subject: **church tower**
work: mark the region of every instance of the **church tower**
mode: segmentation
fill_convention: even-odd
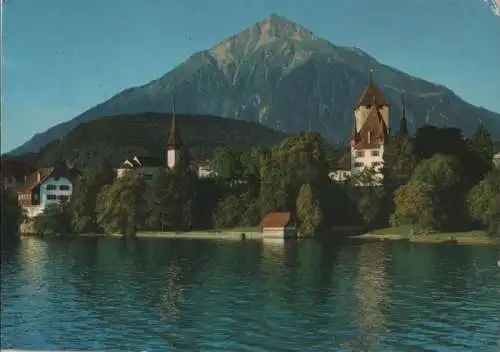
[[[174,168],[179,162],[182,144],[176,121],[175,104],[175,100],[173,101],[172,116],[172,120],[170,132],[169,137],[167,143],[167,168],[170,169]]]

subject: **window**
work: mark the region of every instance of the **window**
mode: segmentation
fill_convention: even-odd
[[[47,196],[47,200],[54,200],[58,199],[56,197],[56,195],[50,194],[48,195]]]
[[[371,155],[374,156],[379,156],[380,154],[379,150],[373,150],[372,152],[371,150]]]
[[[356,157],[364,157],[364,151],[356,151]]]
[[[151,181],[153,179],[153,175],[148,174],[144,174],[144,176],[143,176],[145,181]]]
[[[65,195],[61,195],[57,198],[61,201],[66,201],[70,198],[69,197]]]
[[[70,186],[66,185],[60,185],[59,188],[61,190],[70,190]]]
[[[355,162],[354,166],[357,167],[362,167],[363,165],[363,163],[357,162]]]
[[[56,190],[57,188],[57,186],[52,184],[50,184],[46,186],[46,189],[49,190]]]

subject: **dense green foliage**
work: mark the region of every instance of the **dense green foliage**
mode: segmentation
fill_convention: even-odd
[[[11,239],[17,237],[19,233],[19,225],[22,219],[22,211],[20,207],[17,202],[16,195],[0,186],[0,223],[1,239],[2,241]]]
[[[287,138],[271,149],[256,147],[249,150],[239,150],[223,146],[215,149],[212,160],[217,177],[200,179],[187,163],[180,163],[174,169],[161,172],[149,183],[133,171],[114,181],[108,169],[86,168],[77,181],[69,206],[52,210],[43,216],[43,232],[48,233],[47,227],[54,226],[52,233],[59,233],[68,227],[68,219],[74,233],[94,232],[119,233],[132,236],[138,231],[187,231],[195,229],[205,229],[256,226],[264,214],[273,211],[290,211],[302,236],[333,234],[332,229],[345,226],[384,227],[389,225],[410,227],[416,232],[467,230],[484,226],[493,235],[500,233],[500,171],[492,169],[493,144],[487,130],[482,127],[469,139],[463,138],[459,130],[424,126],[413,138],[400,134],[391,136],[386,145],[384,181],[380,186],[359,187],[360,183],[374,179],[373,170],[368,170],[344,183],[333,182],[328,176],[334,151],[317,133],[305,133]]]
[[[61,236],[68,236],[73,233],[71,225],[72,219],[72,215],[69,210],[67,202],[59,205],[54,205],[48,206],[42,214],[34,218],[33,227],[35,233],[45,236],[52,236],[56,235]]]
[[[168,136],[170,132],[171,122],[171,115],[149,113],[145,114],[104,117],[80,125],[70,132],[63,138],[51,142],[41,149],[38,155],[30,154],[26,155],[26,160],[39,165],[45,165],[65,161],[75,162],[77,167],[83,169],[91,167],[115,167],[127,156],[131,154],[164,158]],[[273,146],[287,135],[273,130],[258,124],[210,116],[197,116],[177,115],[177,122],[183,140],[191,155],[195,158],[210,157],[217,146],[225,146],[238,150],[247,150],[257,145],[268,147]]]

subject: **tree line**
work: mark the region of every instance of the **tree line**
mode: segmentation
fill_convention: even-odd
[[[139,231],[182,231],[257,226],[265,213],[273,211],[290,211],[296,221],[301,235],[316,235],[335,236],[334,229],[347,226],[378,228],[390,226],[406,226],[417,232],[440,231],[461,231],[483,228],[493,235],[500,235],[500,170],[492,168],[493,143],[486,127],[480,125],[472,137],[465,139],[459,129],[422,126],[413,138],[403,133],[392,134],[385,145],[383,175],[383,185],[376,187],[355,187],[358,182],[373,177],[373,170],[368,170],[345,182],[333,182],[328,175],[339,154],[316,133],[304,133],[286,138],[272,149],[256,148],[243,152],[224,147],[216,149],[211,162],[218,177],[200,179],[186,162],[159,173],[149,183],[132,170],[116,181],[111,170],[92,168],[84,170],[74,185],[73,195],[69,203],[48,209],[34,221],[36,231],[44,234],[111,233],[133,235]],[[17,211],[13,204],[4,211]]]

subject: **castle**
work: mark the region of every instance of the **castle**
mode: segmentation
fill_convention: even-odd
[[[390,104],[373,81],[373,70],[370,70],[370,81],[368,86],[364,91],[359,101],[354,110],[354,119],[352,133],[350,138],[349,149],[346,153],[340,160],[336,171],[330,172],[330,176],[334,181],[343,182],[354,176],[359,175],[364,171],[370,170],[373,172],[371,181],[358,181],[358,185],[362,186],[373,185],[380,185],[383,179],[384,149],[388,140],[389,132],[389,114]],[[407,133],[405,104],[403,97],[403,114],[401,122],[401,133]]]

